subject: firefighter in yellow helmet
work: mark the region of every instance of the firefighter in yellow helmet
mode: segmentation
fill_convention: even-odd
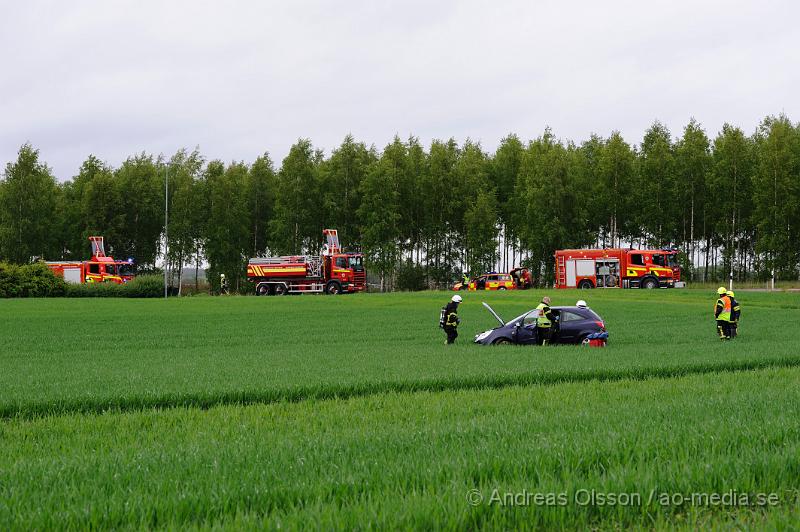
[[[717,329],[720,339],[725,340],[730,339],[732,309],[731,300],[727,293],[727,290],[723,287],[719,287],[717,291],[718,298],[714,308],[714,313],[717,326]]]
[[[548,296],[544,296],[541,301],[541,303],[535,308],[540,311],[540,313],[537,319],[537,341],[539,345],[548,345],[551,341],[552,337],[553,321],[556,319],[550,307],[551,300]]]
[[[730,333],[730,338],[732,339],[737,337],[738,333],[738,324],[741,312],[740,305],[736,299],[734,291],[730,290],[726,292],[731,301],[731,310]]]

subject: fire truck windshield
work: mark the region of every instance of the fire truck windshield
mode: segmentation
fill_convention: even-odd
[[[678,266],[677,260],[675,254],[653,254],[652,259],[653,264],[663,267],[667,267],[672,268]]]
[[[349,266],[354,270],[359,271],[364,269],[363,265],[362,258],[361,256],[350,256],[349,259]]]
[[[105,266],[105,270],[106,274],[115,275],[117,274],[117,267],[115,264],[111,264],[107,263]]]
[[[123,276],[132,276],[134,273],[134,265],[129,263],[123,263],[117,265],[118,271],[118,275]]]

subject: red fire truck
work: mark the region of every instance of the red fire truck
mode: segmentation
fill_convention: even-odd
[[[337,229],[325,229],[323,233],[327,240],[320,255],[304,255],[258,258],[250,258],[247,269],[247,277],[254,282],[257,295],[284,295],[288,293],[320,293],[335,294],[366,291],[366,274],[363,264],[363,256],[358,253],[345,253],[340,248]]]
[[[681,287],[685,285],[680,281],[681,271],[676,259],[677,249],[652,250],[618,249],[559,250],[555,252],[556,288],[643,288],[647,289]]]
[[[81,283],[110,282],[121,284],[129,281],[134,277],[133,270],[133,260],[123,261],[117,261],[105,254],[103,236],[89,236],[93,253],[89,261],[50,261],[44,262],[56,275],[62,277],[67,282],[81,284]]]

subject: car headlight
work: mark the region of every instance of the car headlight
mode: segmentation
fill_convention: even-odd
[[[489,334],[493,331],[489,330],[491,331],[486,331],[477,335],[476,334],[475,340],[476,342],[484,339],[489,336]]]

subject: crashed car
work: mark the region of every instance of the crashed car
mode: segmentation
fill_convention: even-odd
[[[606,333],[605,325],[603,319],[591,309],[582,307],[570,306],[555,306],[550,308],[556,318],[553,324],[551,343],[566,344],[589,344],[591,338],[598,333]],[[537,331],[537,321],[541,311],[537,309],[531,310],[507,322],[505,322],[488,304],[482,303],[499,323],[498,327],[481,333],[475,336],[474,342],[483,345],[516,344],[521,345],[534,345],[538,344]]]

